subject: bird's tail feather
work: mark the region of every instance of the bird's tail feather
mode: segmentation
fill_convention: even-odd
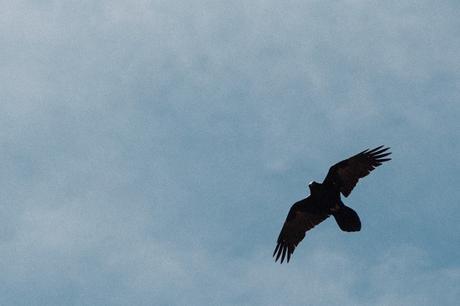
[[[351,232],[360,231],[361,227],[361,223],[360,219],[358,215],[354,210],[344,205],[342,206],[341,206],[339,210],[333,213],[333,215],[338,225],[342,231]]]

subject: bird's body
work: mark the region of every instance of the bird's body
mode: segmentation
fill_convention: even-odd
[[[372,170],[383,162],[390,160],[390,158],[383,158],[392,153],[386,152],[389,149],[381,146],[371,150],[366,150],[358,154],[340,162],[331,167],[323,183],[313,182],[309,184],[310,195],[306,198],[293,204],[291,208],[278,238],[276,247],[273,254],[276,262],[281,257],[281,264],[286,257],[288,263],[291,256],[300,241],[305,237],[306,232],[332,215],[333,215],[337,223],[341,230],[349,232],[359,231],[361,228],[361,222],[356,212],[344,204],[341,199],[341,194],[347,197],[355,186],[359,179],[369,174]]]

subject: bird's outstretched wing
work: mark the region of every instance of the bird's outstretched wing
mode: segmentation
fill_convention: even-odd
[[[350,194],[360,178],[367,176],[368,174],[378,166],[380,166],[383,162],[391,160],[391,158],[384,158],[392,153],[387,151],[389,147],[380,146],[371,150],[368,149],[336,164],[331,167],[323,183],[324,184],[332,184],[338,187],[341,193],[346,197]]]
[[[327,214],[316,212],[312,209],[309,209],[311,203],[301,201],[294,204],[291,208],[277,240],[277,245],[273,253],[274,258],[276,254],[275,262],[281,257],[281,262],[282,264],[287,255],[287,262],[289,262],[291,256],[297,246],[304,237],[306,232],[329,217],[329,214]]]

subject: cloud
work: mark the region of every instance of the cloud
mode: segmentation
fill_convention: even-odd
[[[46,2],[20,1],[0,3],[1,43],[1,84],[0,124],[1,158],[0,231],[2,304],[162,304],[277,305],[282,304],[409,305],[455,304],[459,291],[452,285],[459,282],[457,209],[456,166],[453,162],[458,154],[457,111],[459,60],[455,4],[424,1],[374,3],[313,1],[251,2],[238,1],[219,4],[208,1],[178,3],[158,1]],[[289,266],[274,265],[269,255],[289,205],[305,195],[305,181],[322,179],[331,164],[366,147],[383,143],[393,146],[394,160],[364,181],[347,200],[362,216],[364,231],[353,237],[338,232],[333,222],[328,221],[306,240]]]

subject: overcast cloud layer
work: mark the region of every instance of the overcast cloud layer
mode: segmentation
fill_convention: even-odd
[[[460,7],[458,1],[272,1],[0,1],[0,181],[0,305],[456,305],[460,297],[459,129],[460,97]],[[280,229],[291,203],[308,195],[306,185],[311,180],[322,181],[330,165],[361,150],[382,144],[391,145],[394,159],[360,182],[346,202],[359,212],[364,226],[360,234],[341,233],[333,220],[327,220],[307,235],[288,265],[274,264],[271,255]]]

